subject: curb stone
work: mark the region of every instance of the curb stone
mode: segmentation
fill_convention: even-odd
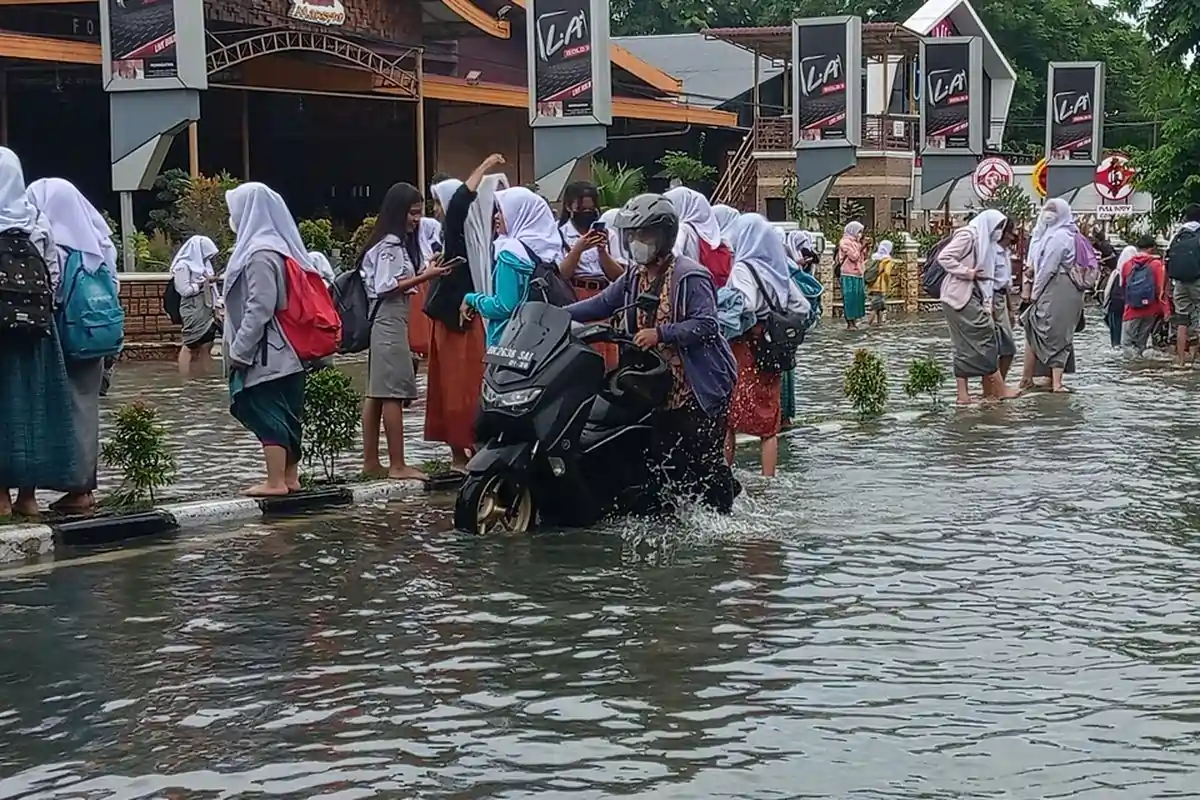
[[[249,520],[257,518],[301,514],[318,510],[414,496],[425,491],[422,484],[410,481],[377,481],[361,484],[308,491],[285,497],[265,499],[225,498],[168,504],[152,509],[119,516],[86,518],[46,524],[0,526],[0,563],[19,561],[52,553],[59,547],[98,545],[175,532],[180,529],[222,522]]]

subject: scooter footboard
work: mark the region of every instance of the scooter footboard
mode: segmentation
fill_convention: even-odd
[[[518,472],[528,472],[532,465],[533,443],[523,442],[514,444],[487,443],[474,454],[467,466],[468,473],[477,475],[486,473],[497,468],[507,471]]]

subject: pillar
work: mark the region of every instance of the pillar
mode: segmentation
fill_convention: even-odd
[[[816,277],[825,289],[822,298],[822,318],[833,318],[833,308],[835,301],[841,303],[840,288],[835,280],[833,266],[837,247],[831,242],[827,241],[825,248],[819,259],[816,271]]]
[[[243,90],[241,94],[241,145],[242,181],[250,181],[250,135],[249,112],[249,100],[250,92]]]
[[[415,57],[416,61],[417,92],[416,115],[416,136],[417,170],[418,189],[423,195],[430,190],[427,184],[426,163],[425,128],[425,104],[423,86],[423,52],[418,50]]]
[[[909,233],[901,233],[902,239],[900,246],[901,286],[901,296],[904,302],[904,309],[907,314],[919,311],[920,281],[921,262],[918,253],[917,242]]]
[[[200,173],[198,149],[198,122],[191,122],[188,126],[189,175],[193,178],[199,177]]]

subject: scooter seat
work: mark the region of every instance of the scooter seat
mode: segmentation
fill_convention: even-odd
[[[602,395],[598,395],[594,401],[586,426],[588,428],[605,429],[635,424],[642,419],[644,413],[625,405],[612,403]]]

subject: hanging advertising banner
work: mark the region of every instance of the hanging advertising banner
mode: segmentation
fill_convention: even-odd
[[[346,18],[346,12],[342,0],[291,0],[288,15],[293,18],[311,23],[329,26],[339,26],[344,25]]]
[[[984,75],[982,61],[982,41],[977,37],[943,37],[922,40],[920,52],[920,74],[922,78],[920,105],[921,152],[926,155],[982,155],[985,136],[984,93]]]
[[[203,0],[100,0],[100,20],[103,77],[106,91],[139,91],[161,89],[206,89],[207,79]]]
[[[609,5],[607,0],[530,0],[527,6],[527,46],[530,124],[535,127],[611,125],[611,64],[609,50]]]
[[[861,42],[861,17],[833,17],[801,19],[793,21],[793,141],[796,150],[835,147],[857,147],[861,144],[862,124],[862,86],[863,62]]]
[[[1099,164],[1103,136],[1105,71],[1103,62],[1052,62],[1049,66],[1046,123],[1046,149],[1049,165],[1094,166]]]

